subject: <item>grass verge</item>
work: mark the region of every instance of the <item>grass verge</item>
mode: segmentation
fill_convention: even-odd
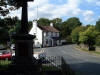
[[[11,61],[7,60],[0,60],[0,70],[4,70],[8,69],[8,65],[12,62]]]
[[[90,51],[84,48],[78,47],[80,46],[75,46],[76,49],[82,51],[87,52],[87,53],[95,55],[100,56],[100,52],[94,51]]]

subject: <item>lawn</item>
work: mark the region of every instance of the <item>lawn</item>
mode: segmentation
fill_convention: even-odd
[[[0,70],[5,70],[9,67],[7,66],[12,62],[9,60],[0,60]]]

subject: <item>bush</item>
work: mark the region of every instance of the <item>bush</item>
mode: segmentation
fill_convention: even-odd
[[[91,51],[95,51],[96,50],[95,47],[89,47],[89,49],[87,50]]]

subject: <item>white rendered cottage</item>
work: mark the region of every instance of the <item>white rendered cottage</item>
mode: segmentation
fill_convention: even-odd
[[[53,23],[50,24],[50,26],[41,26],[37,25],[37,21],[33,21],[33,26],[29,33],[29,34],[37,36],[36,37],[34,40],[34,46],[37,47],[42,47],[51,46],[55,46],[60,45],[60,41],[59,36],[60,38],[60,33],[57,29],[53,27]]]

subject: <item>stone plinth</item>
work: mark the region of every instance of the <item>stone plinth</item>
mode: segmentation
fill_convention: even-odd
[[[28,64],[26,63],[30,64],[34,62],[33,59],[33,40],[35,37],[31,35],[28,34],[24,35],[20,34],[22,35],[16,35],[12,37],[15,39],[15,62],[21,64],[21,63],[24,64],[22,63],[26,64]]]
[[[21,35],[23,34],[20,35],[14,35],[13,37],[15,40],[15,59],[13,63],[9,65],[9,69],[11,72],[20,73],[27,73],[25,72],[29,73],[28,72],[32,74],[33,74],[37,73],[35,74],[37,75],[38,72],[39,74],[39,68],[38,63],[34,57],[33,56],[33,39],[36,37],[28,34]]]

